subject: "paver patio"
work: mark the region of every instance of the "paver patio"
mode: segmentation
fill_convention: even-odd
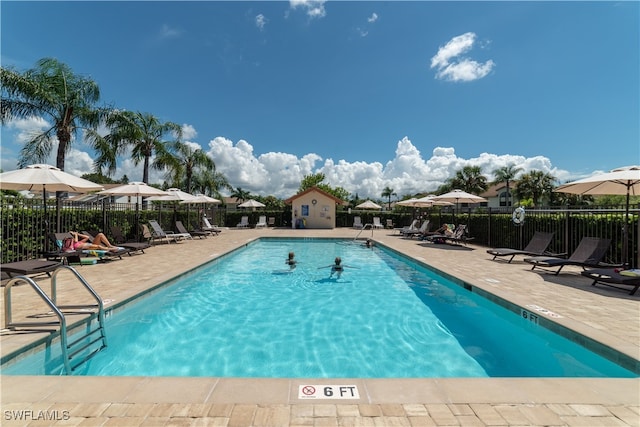
[[[396,426],[509,425],[640,426],[640,379],[589,378],[315,379],[198,378],[1,376],[2,425],[171,426]],[[484,291],[522,307],[534,305],[562,316],[554,321],[636,360],[640,360],[640,298],[615,289],[595,287],[574,268],[559,276],[529,271],[529,265],[515,261],[511,264],[493,261],[482,246],[460,247],[430,244],[402,238],[388,230],[364,231],[360,237],[371,237],[379,243],[463,280],[480,292]],[[226,230],[219,236],[150,248],[146,253],[98,265],[78,267],[80,272],[109,305],[116,304],[261,236],[288,237],[355,237],[356,231],[348,228],[331,230],[270,229]],[[311,402],[298,400],[298,386],[308,383],[333,384],[358,384],[360,400]],[[13,288],[13,310],[15,317],[42,312],[44,308],[24,284]],[[3,330],[0,336],[1,352],[3,357],[45,335],[38,333],[19,333]],[[48,278],[37,280],[48,290]]]

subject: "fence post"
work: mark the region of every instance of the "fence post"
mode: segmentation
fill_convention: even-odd
[[[491,207],[487,207],[487,245],[492,248],[492,209]]]
[[[565,234],[564,239],[565,243],[564,250],[565,253],[570,254],[571,252],[569,248],[570,248],[570,244],[569,239],[571,234],[569,229],[570,227],[570,213],[569,206],[567,206],[567,208],[565,212]]]

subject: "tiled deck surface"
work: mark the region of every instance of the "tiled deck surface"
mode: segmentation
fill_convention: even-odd
[[[335,379],[327,380],[187,378],[1,376],[1,425],[166,426],[475,426],[640,426],[640,379],[547,378],[447,379]],[[491,261],[484,248],[475,246],[463,247],[430,244],[402,238],[387,230],[376,230],[373,234],[375,240],[520,306],[535,305],[562,316],[555,321],[635,358],[640,360],[640,298],[614,289],[594,287],[572,267],[559,276],[530,272],[528,265],[516,260],[511,264]],[[105,300],[112,300],[114,304],[261,236],[334,237],[355,237],[353,229],[317,230],[256,229],[242,230],[230,229],[215,237],[150,248],[146,253],[103,264],[79,267],[80,272]],[[298,399],[298,386],[304,384],[357,384],[360,394],[360,400],[326,400],[311,402]],[[47,311],[33,296],[19,298],[28,286],[13,286],[14,317]],[[3,357],[44,335],[40,333],[16,333],[4,331],[0,337],[1,351]],[[40,283],[48,290],[48,279],[42,278]],[[371,237],[371,231],[365,231],[360,237]]]

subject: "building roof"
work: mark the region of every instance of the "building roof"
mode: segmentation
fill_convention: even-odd
[[[506,191],[506,184],[502,182],[490,185],[486,191],[478,195],[485,198],[495,197],[498,197],[499,195],[502,191]],[[513,182],[510,182],[510,192],[513,192],[514,186]]]
[[[334,200],[338,204],[347,205],[348,203],[316,187],[312,187],[304,191],[300,192],[289,198],[284,201],[287,204],[291,204],[294,200],[299,198],[311,192],[316,192],[324,196]]]

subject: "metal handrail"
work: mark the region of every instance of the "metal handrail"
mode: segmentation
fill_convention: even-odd
[[[5,303],[5,327],[13,330],[17,327],[50,326],[60,324],[60,336],[64,363],[66,372],[70,373],[71,369],[69,360],[67,356],[67,328],[65,316],[61,311],[39,286],[30,278],[26,276],[19,276],[10,280],[6,285],[4,293]],[[11,303],[11,287],[15,284],[20,282],[25,282],[30,285],[49,307],[58,318],[58,322],[12,322]]]
[[[356,241],[362,232],[366,230],[368,226],[371,230],[372,234],[372,239],[373,237],[373,235],[374,227],[372,223],[366,223],[361,230],[359,230],[358,234],[354,237],[354,241]]]
[[[70,361],[73,356],[83,350],[87,347],[101,340],[103,345],[99,350],[107,346],[106,335],[104,332],[104,321],[105,321],[103,301],[97,293],[81,275],[71,266],[61,265],[52,273],[51,282],[51,298],[30,278],[26,276],[19,276],[9,281],[6,286],[4,291],[5,301],[5,327],[9,329],[14,329],[18,327],[49,326],[60,325],[60,332],[63,360],[66,373],[69,374],[78,366],[92,356],[95,351],[83,359],[80,363],[73,367],[71,367]],[[12,322],[11,295],[11,288],[15,283],[24,282],[28,283],[45,302],[57,316],[59,320],[58,322]],[[69,270],[92,296],[95,300],[96,304],[88,304],[57,305],[57,292],[58,274],[63,270]],[[97,308],[97,312],[99,328],[88,333],[74,342],[68,346],[67,325],[65,316],[62,310],[67,309],[80,309],[83,308]],[[70,357],[69,352],[70,348],[99,330],[100,332],[100,338],[93,340],[88,344],[79,349],[74,350]]]

